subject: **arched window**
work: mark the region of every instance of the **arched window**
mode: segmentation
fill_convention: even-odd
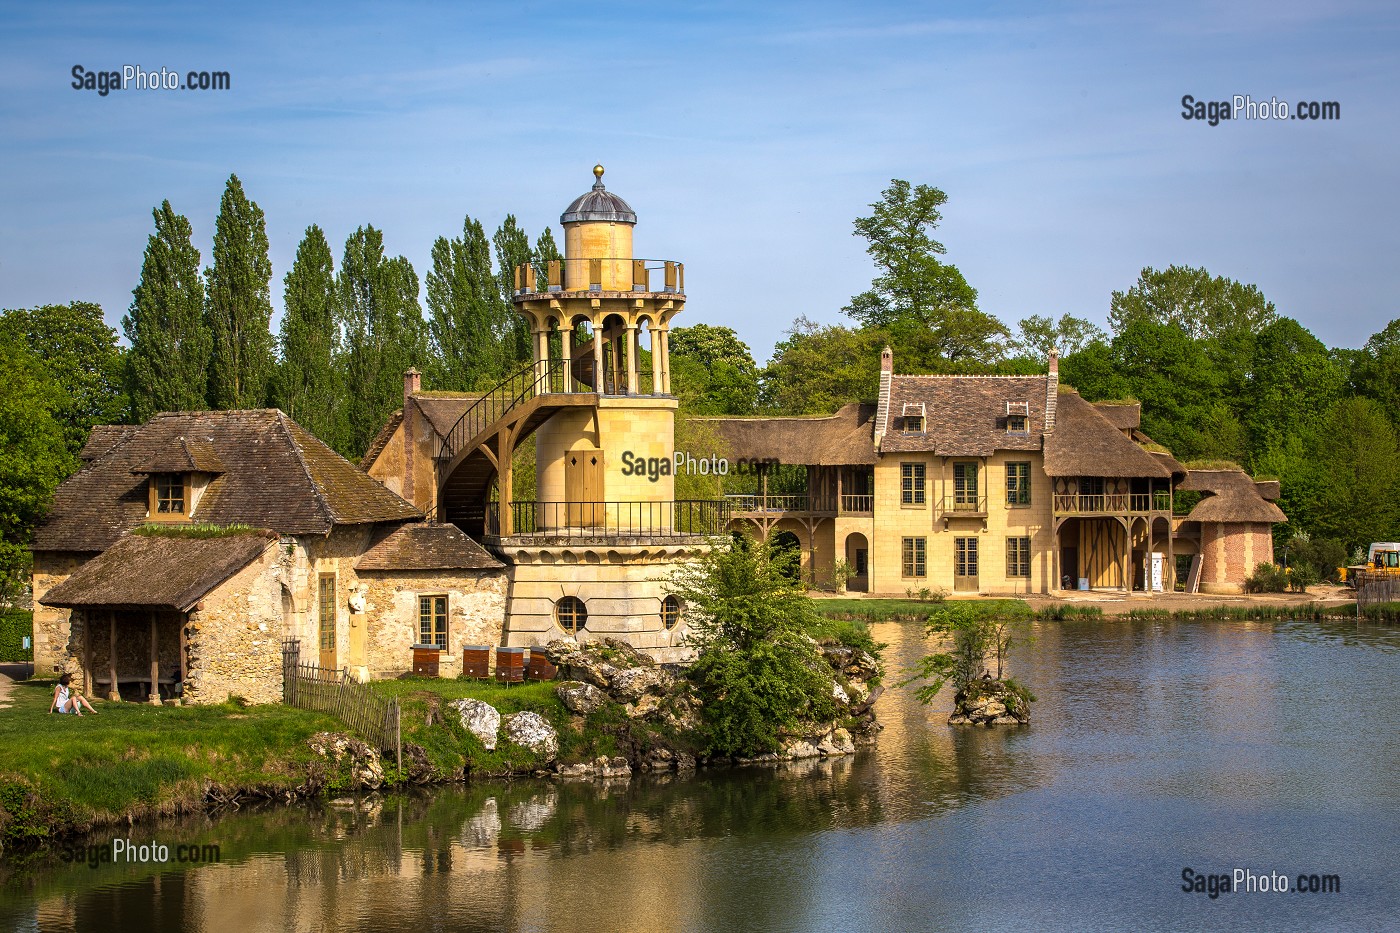
[[[661,607],[661,617],[666,630],[672,630],[680,623],[682,612],[682,606],[680,601],[675,595],[668,595],[663,599]]]
[[[556,604],[556,620],[562,629],[571,634],[575,634],[585,628],[587,620],[587,610],[584,602],[576,597],[568,596],[560,599]]]

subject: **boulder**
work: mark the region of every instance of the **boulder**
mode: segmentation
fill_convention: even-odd
[[[579,681],[564,681],[556,685],[555,690],[556,694],[565,707],[573,714],[585,716],[601,708],[609,699],[606,693],[593,684]]]
[[[655,659],[622,640],[607,636],[603,641],[604,645],[621,655],[619,664],[626,667],[658,667]]]
[[[539,714],[531,711],[522,711],[507,716],[502,720],[506,738],[516,745],[529,749],[549,762],[553,762],[558,753],[558,734],[552,725]]]
[[[457,712],[462,726],[478,738],[487,751],[494,751],[501,723],[500,713],[492,706],[480,700],[465,698],[448,701],[447,706]]]
[[[338,766],[343,764],[348,765],[351,788],[373,790],[383,785],[385,779],[379,753],[375,748],[345,733],[320,732],[312,736],[308,742],[313,752]]]
[[[619,668],[605,660],[595,652],[585,650],[575,643],[561,639],[549,643],[544,650],[545,655],[549,662],[557,668],[559,679],[582,681],[604,689],[609,687]]]
[[[802,759],[820,757],[822,753],[816,744],[809,738],[804,738],[795,739],[785,743],[780,754],[782,759]]]
[[[967,685],[954,696],[954,708],[948,723],[956,725],[1023,725],[1029,722],[1029,709],[1026,695],[999,681],[985,678]]]
[[[840,683],[833,682],[833,696],[838,702],[844,705],[849,705],[851,701],[850,696]]]
[[[662,707],[663,697],[653,694],[647,694],[640,697],[634,702],[625,704],[623,708],[625,713],[629,719],[644,719]]]
[[[658,667],[638,667],[615,671],[610,682],[610,693],[622,702],[635,702],[648,693],[658,696],[664,695],[671,686],[674,678]]]

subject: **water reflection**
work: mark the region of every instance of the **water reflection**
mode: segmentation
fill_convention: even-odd
[[[1366,632],[1340,625],[1169,623],[1044,624],[1012,659],[1013,671],[1039,695],[1031,728],[1013,730],[951,729],[943,700],[928,709],[896,689],[881,700],[882,744],[853,758],[623,781],[486,783],[293,807],[278,806],[164,824],[131,838],[220,844],[222,864],[186,870],[134,866],[6,865],[0,924],[36,930],[449,930],[973,929],[1251,928],[1372,926],[1396,907],[1394,870],[1372,854],[1396,850],[1400,721],[1389,699],[1400,651],[1394,629]],[[1197,903],[1176,889],[1182,865],[1224,869],[1228,858],[1248,866],[1342,872],[1349,896],[1304,905]],[[879,626],[892,669],[908,666],[925,649],[916,625]]]

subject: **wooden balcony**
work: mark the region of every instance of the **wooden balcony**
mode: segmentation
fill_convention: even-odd
[[[988,496],[953,495],[943,497],[937,504],[939,517],[946,520],[950,518],[986,518],[988,514]]]
[[[1171,495],[1165,489],[1150,493],[1103,494],[1055,494],[1053,498],[1053,510],[1055,515],[1086,515],[1171,514]]]

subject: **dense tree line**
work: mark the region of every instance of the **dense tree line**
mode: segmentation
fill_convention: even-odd
[[[1188,267],[1144,268],[1137,281],[1109,296],[1107,332],[1072,314],[1026,316],[1014,331],[978,306],[978,295],[934,237],[947,196],[936,188],[896,180],[854,225],[875,266],[871,287],[845,305],[853,324],[818,324],[800,315],[762,367],[731,328],[700,324],[671,330],[673,388],[681,401],[681,431],[704,434],[686,415],[823,414],[876,395],[881,347],[894,346],[897,369],[906,373],[1038,373],[1058,348],[1063,380],[1091,400],[1139,399],[1144,431],[1184,461],[1227,460],[1281,480],[1290,527],[1276,538],[1285,543],[1295,531],[1356,546],[1400,537],[1400,319],[1390,322],[1358,350],[1331,349],[1269,302],[1257,287]],[[356,459],[401,400],[403,370],[416,365],[431,389],[483,391],[530,359],[529,333],[510,301],[515,266],[533,262],[539,271],[561,254],[549,228],[533,241],[511,215],[488,237],[482,221],[466,215],[460,235],[436,239],[424,283],[405,257],[387,255],[381,230],[362,225],[344,241],[339,263],[322,228],[308,226],[282,283],[283,313],[277,334],[271,331],[272,274],[264,213],[231,175],[221,198],[208,268],[202,268],[189,221],[166,201],[156,208],[132,301],[121,323],[130,348],[121,348],[97,305],[80,301],[0,314],[0,577],[13,573],[57,483],[77,466],[77,455],[94,423],[142,422],[159,411],[277,406],[346,456]]]

